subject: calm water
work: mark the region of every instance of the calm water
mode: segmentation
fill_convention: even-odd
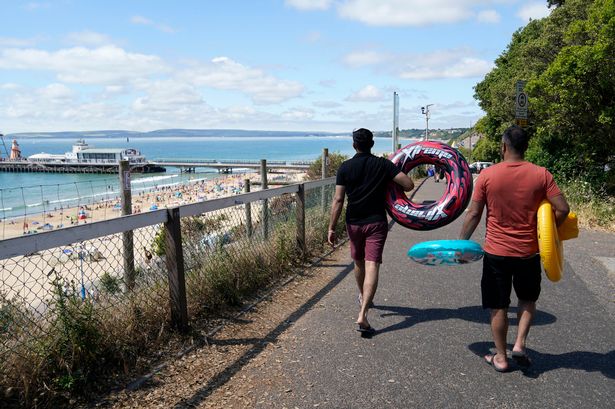
[[[354,154],[351,137],[311,137],[182,137],[175,138],[159,137],[141,137],[131,138],[129,142],[122,138],[88,138],[85,142],[98,148],[136,148],[150,160],[161,159],[227,159],[310,160],[320,157],[323,148],[328,148],[330,152],[337,152],[348,155]],[[71,207],[115,198],[118,193],[118,180],[112,175],[22,173],[0,173],[0,218],[7,218],[35,214],[63,207]],[[133,175],[132,182],[133,192],[150,189],[154,187],[182,183],[190,180],[212,178],[219,176],[215,169],[198,168],[196,174],[180,174],[178,169],[168,168],[166,173],[154,175]],[[71,150],[75,139],[59,138],[25,138],[18,141],[24,157],[40,152],[60,154]],[[390,138],[377,138],[373,152],[390,152]],[[404,146],[411,141],[401,141]]]

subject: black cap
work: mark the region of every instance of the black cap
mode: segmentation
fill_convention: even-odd
[[[373,141],[373,134],[370,130],[363,128],[361,128],[354,131],[353,132],[353,142],[355,142],[361,144],[365,144]]]

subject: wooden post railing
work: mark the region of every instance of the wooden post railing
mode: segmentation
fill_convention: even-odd
[[[165,246],[166,266],[168,273],[170,299],[171,321],[172,325],[182,332],[185,332],[188,328],[188,320],[185,277],[183,251],[182,247],[180,215],[179,208],[168,209],[168,217],[167,221],[164,225],[165,231]]]
[[[303,183],[298,186],[298,191],[295,195],[296,199],[296,239],[297,249],[299,254],[302,259],[305,259],[307,255],[306,239],[305,230],[305,187]]]
[[[133,230],[122,232],[123,252],[124,281],[128,290],[134,288],[136,273],[134,263],[134,243]],[[121,215],[123,216],[132,214],[131,182],[129,161],[123,160],[119,164],[119,172],[121,199]]]
[[[268,199],[264,199],[262,202],[262,216],[261,220],[263,232],[263,238],[265,241],[268,237]],[[267,172],[267,163],[266,159],[262,159],[260,168],[261,178],[261,189],[264,190],[268,189]]]

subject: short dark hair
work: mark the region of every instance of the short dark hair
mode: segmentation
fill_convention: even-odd
[[[516,125],[513,125],[505,130],[502,137],[503,142],[509,146],[514,151],[519,154],[524,154],[528,147],[529,141],[529,136],[527,132],[522,128]]]
[[[367,152],[371,150],[371,149],[374,144],[373,138],[373,134],[369,129],[361,128],[353,131],[353,141],[355,148],[363,152]]]

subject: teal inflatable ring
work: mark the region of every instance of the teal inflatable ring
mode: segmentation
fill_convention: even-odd
[[[425,265],[450,265],[465,264],[480,260],[483,256],[484,252],[480,244],[474,241],[468,240],[438,240],[419,243],[408,250],[408,256],[415,262]]]

